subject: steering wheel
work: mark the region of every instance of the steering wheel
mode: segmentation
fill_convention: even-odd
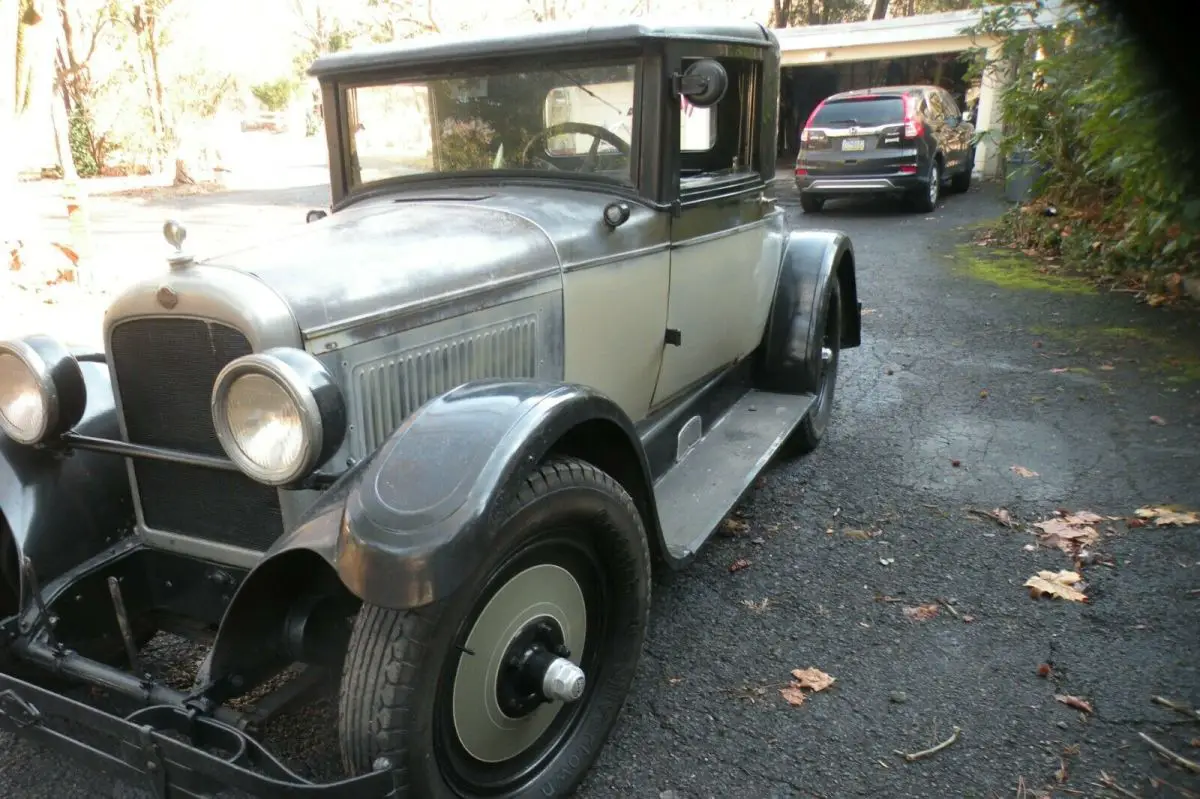
[[[609,143],[621,154],[626,156],[630,155],[630,144],[609,130],[600,126],[588,123],[568,121],[550,126],[532,136],[522,148],[521,159],[522,163],[531,161],[531,150],[534,144],[560,134],[585,134],[593,137],[593,142],[589,150],[585,161],[579,171],[590,172],[595,170],[599,145],[602,140]],[[538,157],[535,159],[554,169],[560,169],[547,160]]]

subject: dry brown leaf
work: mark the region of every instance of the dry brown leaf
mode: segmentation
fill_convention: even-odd
[[[810,667],[805,669],[794,669],[791,673],[795,680],[798,687],[808,689],[814,692],[820,692],[831,686],[836,680],[830,675],[818,669]]]
[[[913,607],[906,607],[902,609],[904,615],[913,621],[924,621],[936,617],[939,612],[939,606],[935,603],[928,603]]]
[[[1039,540],[1047,546],[1056,547],[1069,554],[1075,554],[1079,549],[1092,546],[1099,541],[1099,535],[1095,528],[1084,522],[1078,516],[1069,516],[1064,518],[1054,518],[1034,524],[1043,532],[1038,534]]]
[[[770,604],[770,598],[767,597],[757,602],[749,599],[742,600],[743,605],[753,612],[761,614],[766,611]]]
[[[1061,703],[1089,714],[1094,712],[1092,706],[1086,701],[1076,696],[1071,695],[1055,694],[1055,699]]]
[[[1160,426],[1164,426],[1168,423],[1161,416],[1153,415],[1148,418],[1152,423]]]
[[[1086,602],[1088,597],[1073,586],[1083,579],[1077,572],[1064,570],[1057,572],[1043,570],[1027,580],[1023,587],[1030,587],[1031,598],[1037,599],[1044,594],[1071,601]]]
[[[731,517],[727,517],[721,524],[721,534],[732,537],[746,534],[749,529],[748,523],[742,520]]]
[[[1171,526],[1187,526],[1200,524],[1200,512],[1183,512],[1163,507],[1143,507],[1136,511],[1137,517],[1153,522],[1156,527]]]
[[[1014,465],[1009,468],[1020,477],[1029,478],[1038,477],[1039,474],[1023,466],[1018,465]]]
[[[805,696],[797,683],[793,683],[788,686],[780,689],[780,693],[788,704],[797,707],[802,705],[805,700]]]
[[[729,570],[732,574],[747,568],[751,565],[751,561],[744,558],[742,558],[735,561],[729,566]]]

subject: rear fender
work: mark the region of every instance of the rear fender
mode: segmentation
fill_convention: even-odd
[[[783,393],[808,393],[816,390],[819,374],[822,321],[819,317],[821,302],[833,280],[838,280],[841,291],[843,318],[840,342],[842,348],[853,348],[861,345],[861,304],[858,299],[853,246],[848,236],[839,231],[807,230],[790,233],[784,247],[782,266],[763,344],[763,351],[757,384],[762,388]]]
[[[22,557],[29,558],[42,585],[97,554],[134,529],[134,514],[129,481],[123,460],[108,454],[77,450],[66,455],[50,450],[20,445],[0,433],[0,616],[6,609],[6,590],[19,591],[18,565]],[[114,439],[121,439],[107,364],[85,359],[79,363],[85,382],[87,400],[84,415],[74,430],[84,435]]]
[[[275,544],[242,584],[226,612],[203,675],[207,680],[233,674],[257,676],[293,658],[294,650],[277,644],[282,630],[296,618],[296,607],[309,605],[313,592],[325,592],[345,609],[347,599],[400,610],[426,606],[454,593],[484,560],[515,480],[550,454],[572,454],[590,461],[622,483],[638,505],[653,548],[662,544],[646,455],[627,415],[607,397],[587,387],[544,382],[489,380],[465,384],[427,403],[410,416],[373,455],[348,471],[311,507],[294,530]]]

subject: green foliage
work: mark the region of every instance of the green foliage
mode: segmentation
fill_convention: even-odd
[[[76,108],[69,116],[68,131],[68,140],[77,171],[80,177],[94,177],[99,175],[103,166],[103,152],[101,147],[99,153],[92,129],[92,124],[88,115]]]
[[[1069,21],[1041,25],[1027,31],[1015,31],[1015,25],[1027,11],[1012,7],[987,12],[980,28],[1004,36],[1003,52],[1013,69],[1013,78],[1000,97],[1000,117],[1005,134],[1000,143],[1003,155],[1019,148],[1030,153],[1046,170],[1040,185],[1042,203],[1056,204],[1060,212],[1055,218],[1019,209],[1006,215],[1006,228],[1017,244],[1046,248],[1077,264],[1088,264],[1113,272],[1137,272],[1160,276],[1200,268],[1200,200],[1188,196],[1186,188],[1198,166],[1191,148],[1171,146],[1167,136],[1182,125],[1176,98],[1154,80],[1131,35],[1092,3],[1068,0]]]
[[[277,80],[262,83],[251,86],[250,90],[253,95],[268,111],[277,112],[285,110],[295,95],[298,87],[297,82],[289,78],[281,78]]]
[[[477,119],[460,120],[453,118],[448,118],[443,122],[438,151],[439,159],[439,170],[444,172],[486,169],[490,166],[490,145],[496,131],[489,125]]]

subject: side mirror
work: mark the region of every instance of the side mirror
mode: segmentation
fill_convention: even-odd
[[[973,118],[973,114],[971,110],[963,110],[961,118],[963,122],[971,122]]]
[[[723,98],[728,86],[728,75],[723,66],[717,61],[710,59],[702,59],[691,64],[682,74],[676,73],[676,93],[686,98],[693,106],[701,108],[713,106]]]
[[[306,223],[311,223],[327,217],[327,213],[323,210],[309,210],[306,215]]]

